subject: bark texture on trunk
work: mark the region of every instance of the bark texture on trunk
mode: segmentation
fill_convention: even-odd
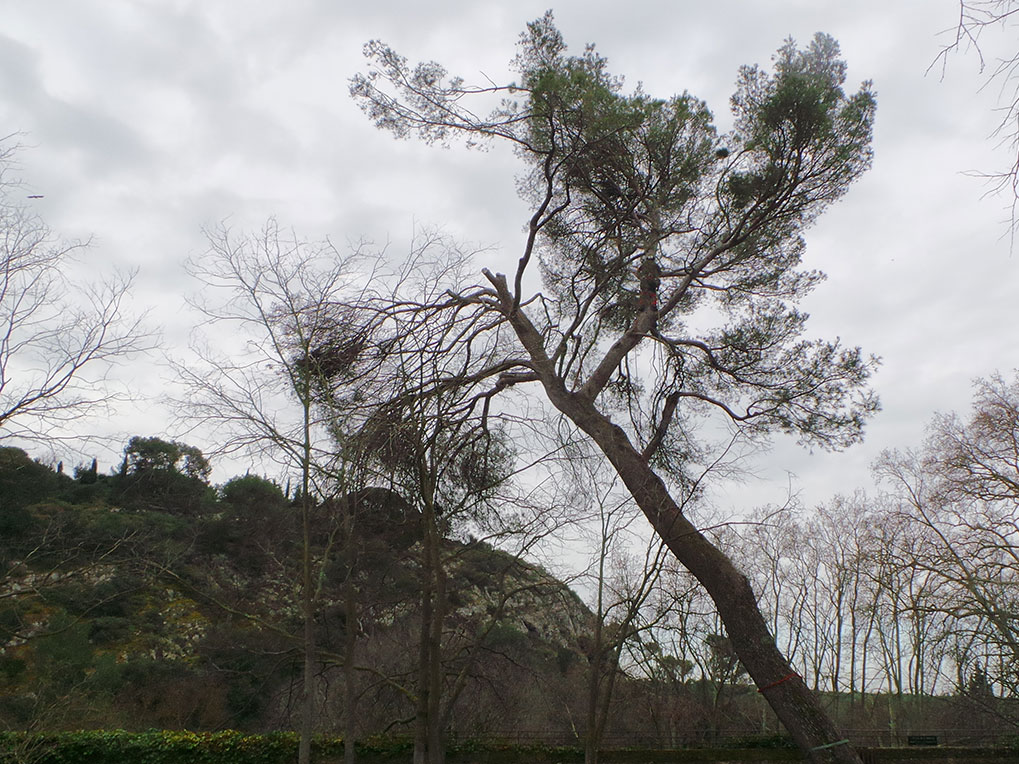
[[[594,401],[601,389],[592,376],[579,392],[570,392],[547,354],[543,335],[536,329],[510,293],[505,276],[483,271],[495,288],[501,308],[531,361],[531,366],[551,403],[594,441],[609,460],[657,534],[681,564],[699,581],[712,599],[740,661],[803,753],[815,764],[862,764],[861,758],[837,728],[813,694],[783,656],[760,611],[756,597],[748,580],[723,551],[710,542],[685,516],[665,484],[632,443],[624,430],[598,409]],[[605,379],[648,329],[646,316],[611,347],[598,369]]]
[[[509,287],[506,276],[483,269],[483,273],[494,288],[493,299],[512,328],[528,358],[529,373],[499,378],[500,386],[535,380],[540,382],[550,403],[589,436],[607,457],[659,537],[682,565],[694,576],[712,598],[737,657],[805,756],[815,764],[862,764],[862,760],[782,654],[760,610],[750,583],[725,553],[706,538],[684,515],[680,506],[671,495],[665,483],[630,440],[626,432],[596,407],[596,400],[613,373],[653,327],[654,311],[643,311],[629,328],[611,345],[593,372],[576,392],[569,389],[560,373],[559,362],[548,355],[545,335],[533,325]],[[530,254],[521,259],[517,272],[516,289],[519,294],[521,275]],[[692,273],[699,272],[710,259],[706,258]],[[532,238],[537,225],[532,218]],[[664,433],[654,435],[659,442]]]
[[[643,513],[674,555],[705,588],[715,604],[739,659],[800,748],[816,763],[861,764],[861,759],[845,739],[801,678],[797,675],[780,651],[760,611],[756,597],[747,579],[724,553],[707,539],[683,514],[664,483],[633,446],[625,432],[614,424],[589,401],[561,389],[550,395],[553,404],[593,439],[613,465]]]

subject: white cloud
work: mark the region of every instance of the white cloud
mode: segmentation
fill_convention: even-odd
[[[497,266],[516,259],[525,212],[514,194],[516,164],[509,151],[444,151],[393,139],[373,129],[347,97],[347,79],[361,66],[360,47],[368,38],[383,38],[413,59],[437,59],[471,80],[510,77],[508,64],[524,22],[542,15],[546,3],[353,3],[310,0],[288,3],[67,0],[16,4],[7,11],[0,43],[0,115],[8,132],[23,131],[33,149],[21,155],[25,180],[46,197],[37,208],[58,231],[69,236],[95,235],[94,263],[140,268],[138,295],[166,325],[169,342],[186,338],[184,258],[203,249],[201,227],[229,217],[236,227],[256,228],[270,213],[310,237],[407,239],[414,221],[439,224],[456,237],[502,248],[491,255]],[[820,3],[804,0],[764,3],[631,3],[624,13],[618,3],[569,1],[557,5],[557,20],[573,50],[594,40],[615,69],[656,96],[687,90],[707,100],[723,125],[739,64],[766,62],[787,35],[804,42],[819,29],[838,37],[850,66],[850,86],[873,78],[879,99],[874,169],[810,232],[807,263],[831,274],[808,302],[814,330],[884,356],[876,384],[885,401],[864,445],[841,455],[806,455],[783,441],[759,468],[770,481],[730,493],[735,504],[782,498],[785,470],[795,470],[813,502],[866,479],[866,465],[882,447],[911,445],[932,410],[966,408],[971,377],[1017,365],[1009,332],[1016,323],[1017,272],[1009,253],[1000,203],[980,199],[981,186],[960,171],[1005,164],[1010,158],[983,139],[994,126],[993,93],[978,93],[973,63],[956,58],[944,80],[924,73],[940,48],[937,33],[953,24],[955,4],[950,1]],[[168,418],[149,406],[144,427],[135,415],[121,423],[127,434],[161,432]],[[145,389],[158,390],[160,369],[131,369]]]

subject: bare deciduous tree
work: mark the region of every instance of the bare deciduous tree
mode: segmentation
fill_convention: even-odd
[[[943,74],[949,58],[955,53],[972,50],[978,56],[980,73],[984,80],[982,87],[997,89],[999,120],[991,136],[1012,152],[1012,159],[1008,169],[976,173],[990,182],[992,192],[1004,191],[1011,196],[1011,213],[1013,233],[1019,221],[1016,214],[1019,209],[1019,53],[1012,44],[1019,5],[1015,0],[958,0],[958,18],[952,38],[942,49],[931,66],[940,68]],[[992,52],[995,41],[987,39],[996,33],[1004,37],[1007,48],[1001,56]]]
[[[511,585],[499,593],[496,604],[473,624],[450,628],[454,592],[449,589],[450,574],[482,539],[493,542],[512,540],[518,555],[547,534],[556,523],[547,509],[540,517],[533,503],[513,491],[511,479],[519,467],[508,429],[529,423],[526,418],[491,414],[489,390],[484,387],[503,351],[503,343],[491,331],[486,311],[463,305],[455,295],[461,289],[469,255],[438,234],[424,234],[415,241],[409,258],[399,268],[387,298],[357,303],[356,311],[370,316],[386,344],[386,357],[371,393],[364,396],[351,428],[375,476],[392,484],[417,509],[417,535],[413,553],[419,579],[419,625],[417,662],[409,676],[396,683],[414,705],[414,761],[420,764],[441,764],[445,757],[445,735],[460,695],[485,654],[486,639],[516,597],[547,583]],[[466,544],[450,543],[451,537],[470,535],[474,538]]]
[[[151,346],[152,340],[138,320],[127,319],[122,305],[132,281],[132,274],[113,275],[101,282],[82,282],[71,271],[76,257],[86,251],[86,244],[61,242],[35,213],[14,197],[20,185],[12,176],[17,146],[0,142],[0,327],[0,440],[13,439],[23,442],[45,442],[77,436],[67,427],[81,418],[101,410],[119,397],[108,376],[114,363]]]
[[[658,618],[648,610],[663,569],[666,551],[660,539],[641,539],[630,529],[637,517],[637,510],[628,495],[624,498],[618,495],[618,478],[599,474],[598,466],[589,457],[576,466],[582,470],[577,479],[577,494],[587,498],[592,514],[590,521],[597,526],[594,534],[595,552],[589,573],[590,583],[594,590],[594,622],[588,654],[588,674],[584,744],[586,764],[597,764],[604,735],[609,725],[615,687],[622,671],[622,658],[627,645],[652,628]]]
[[[363,247],[344,257],[328,242],[306,242],[282,229],[271,219],[258,235],[236,236],[224,228],[209,232],[210,250],[191,261],[190,270],[206,287],[196,306],[204,315],[208,332],[230,332],[216,337],[224,345],[211,348],[208,338],[194,344],[199,361],[176,366],[188,393],[180,403],[184,416],[197,427],[211,428],[220,452],[239,451],[277,463],[285,478],[297,480],[302,538],[299,588],[303,623],[301,643],[304,658],[299,760],[307,763],[315,720],[315,679],[321,667],[315,617],[323,586],[323,576],[341,538],[351,538],[350,528],[337,521],[321,543],[312,538],[313,515],[328,506],[340,506],[348,516],[353,504],[339,499],[360,487],[357,450],[337,447],[337,424],[350,401],[356,400],[363,386],[371,385],[380,356],[369,319],[352,313],[349,305],[358,300],[367,303],[372,283],[370,261]],[[355,644],[347,640],[347,664],[351,663]]]
[[[936,607],[953,619],[952,631],[979,635],[979,643],[1000,657],[993,681],[1015,693],[1017,689],[1014,666],[1019,666],[1019,631],[1015,615],[1019,612],[1019,488],[1019,381],[996,376],[977,381],[972,413],[967,420],[952,414],[935,417],[923,451],[886,452],[878,464],[878,472],[899,500],[900,511],[924,531],[922,547],[909,563],[922,567],[947,585]]]

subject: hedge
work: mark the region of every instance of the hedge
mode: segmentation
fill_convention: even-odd
[[[119,730],[97,730],[53,733],[0,733],[0,764],[291,764],[296,758],[299,736],[292,732],[249,735],[234,731],[209,733],[161,730],[130,732]],[[446,756],[451,763],[468,762],[475,764],[508,764],[524,761],[534,764],[567,764],[584,762],[583,749],[576,747],[561,747],[538,744],[526,745],[470,741],[449,744]],[[358,756],[368,761],[382,762],[409,761],[413,750],[413,741],[403,738],[373,738],[357,743]],[[608,760],[624,763],[642,764],[658,761],[704,761],[705,751],[696,750],[661,752],[626,750],[602,755]],[[342,762],[343,746],[341,738],[315,737],[312,749],[314,762]],[[796,758],[796,751],[779,750],[727,751],[726,760],[787,760]]]
[[[297,759],[298,735],[290,731],[251,736],[237,731],[216,732],[95,730],[51,733],[0,732],[0,764],[291,764]],[[601,758],[610,764],[677,764],[681,762],[771,762],[800,760],[800,753],[778,738],[765,747],[729,749],[695,749],[660,751],[629,749],[604,751]],[[469,741],[450,744],[446,754],[450,764],[580,764],[585,759],[582,748]],[[914,761],[918,758],[931,761],[944,760],[980,762],[1016,761],[1014,748],[971,749],[949,747],[924,749],[869,749],[865,760],[876,762]],[[405,762],[410,760],[414,744],[407,738],[372,738],[357,744],[358,756],[369,762]],[[342,761],[343,743],[339,737],[315,737],[311,750],[314,762],[337,764]]]
[[[184,731],[154,730],[143,732],[129,732],[121,730],[97,730],[38,734],[8,733],[0,734],[0,762],[8,764],[141,764],[290,764],[295,758],[298,742],[296,733],[283,732],[264,735],[248,735],[234,731],[205,733]],[[343,751],[339,740],[318,741],[320,750],[324,741],[326,748]],[[319,751],[328,755],[334,751]]]

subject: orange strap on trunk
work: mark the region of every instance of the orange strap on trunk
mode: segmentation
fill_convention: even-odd
[[[793,672],[778,680],[762,687],[758,688],[757,692],[762,693],[766,690],[773,688],[785,682],[798,676],[795,672]]]

